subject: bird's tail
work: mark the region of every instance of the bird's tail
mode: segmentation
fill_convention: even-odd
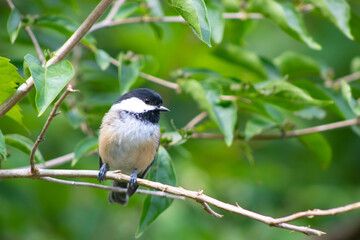
[[[110,203],[118,203],[122,205],[126,205],[128,201],[128,196],[126,192],[121,193],[119,192],[109,192],[108,199]],[[124,182],[113,181],[112,184],[113,187],[119,187],[127,189],[125,188],[127,188],[127,184],[128,183]]]

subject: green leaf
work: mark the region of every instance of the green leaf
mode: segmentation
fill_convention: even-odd
[[[234,138],[234,133],[235,127],[237,120],[237,107],[235,103],[231,101],[220,101],[221,90],[220,86],[214,82],[202,82],[202,86],[205,91],[207,100],[210,104],[214,115],[215,115],[215,119],[221,131],[224,134],[226,143],[229,147],[232,143]],[[214,117],[211,117],[212,115],[209,116],[214,119]]]
[[[311,48],[318,50],[320,50],[321,46],[313,40],[307,32],[302,16],[299,12],[297,12],[292,3],[279,3],[274,0],[251,0],[249,6],[250,10],[253,11],[262,13],[265,17],[270,19],[276,23],[288,34],[295,39],[306,44]]]
[[[2,157],[2,158],[6,160],[7,154],[6,148],[4,135],[3,134],[1,130],[0,131],[0,154]],[[0,160],[1,162],[1,158]]]
[[[66,115],[68,120],[71,126],[76,129],[77,128],[81,125],[81,123],[85,122],[87,118],[86,116],[80,114],[79,111],[77,111],[73,109],[72,109],[68,111],[67,110]]]
[[[160,0],[146,0],[147,4],[149,7],[151,11],[152,15],[157,16],[155,17],[160,17],[164,16],[163,10],[161,5]]]
[[[246,122],[245,131],[245,140],[248,140],[252,138],[253,136],[258,135],[266,131],[278,125],[271,120],[267,118],[260,115],[254,115]]]
[[[36,105],[38,112],[38,116],[42,115],[51,103],[72,78],[74,73],[72,65],[69,61],[62,61],[52,65],[46,68],[42,67],[38,60],[32,55],[29,54],[25,56],[25,60],[27,63],[34,81],[35,86],[36,90]]]
[[[335,24],[348,38],[353,39],[349,25],[350,21],[351,14],[349,5],[348,4],[345,0],[311,0],[312,3],[321,10],[322,14],[329,20]]]
[[[223,12],[223,7],[220,0],[211,0],[207,2],[208,19],[210,23],[211,29],[211,38],[214,42],[218,44],[222,41],[224,33],[225,23],[225,22],[222,16]]]
[[[300,76],[316,75],[320,75],[320,68],[315,60],[305,55],[294,52],[288,51],[281,54],[281,55],[274,59],[274,61],[275,65],[279,68],[282,74],[283,75],[287,75],[299,77]]]
[[[80,10],[79,9],[77,2],[77,0],[61,0],[63,3],[71,7],[76,11]]]
[[[17,37],[22,24],[21,21],[21,14],[18,9],[15,8],[11,10],[7,23],[7,30],[12,44],[14,43]]]
[[[27,78],[31,77],[31,72],[28,65],[26,61],[24,61],[23,64],[23,74],[25,79],[29,79]]]
[[[114,18],[114,20],[122,20],[127,18],[134,13],[140,8],[140,4],[135,2],[126,2],[126,3],[122,5],[116,14]]]
[[[18,84],[24,82],[24,80],[19,74],[16,67],[9,62],[10,60],[6,58],[0,57],[0,87],[1,91],[0,98],[0,104],[4,102],[7,99],[16,91],[16,86],[17,88]],[[17,104],[9,110],[6,114],[5,116],[7,116],[11,118],[23,126],[23,122],[22,117],[20,106]]]
[[[360,56],[356,56],[358,57],[354,57],[351,62],[350,66],[351,70],[352,73],[359,72],[360,72]]]
[[[94,137],[89,137],[82,139],[76,146],[74,151],[75,153],[74,159],[73,159],[71,164],[72,168],[78,162],[80,158],[84,157],[85,155],[91,151],[96,150],[98,147],[98,139]]]
[[[168,138],[171,142],[172,146],[178,146],[184,144],[186,141],[187,143],[187,138],[183,138],[183,136],[178,132],[180,131],[175,131],[171,132],[166,132],[162,134],[162,141],[164,138],[164,141],[169,141],[167,140]],[[162,145],[162,142],[161,143]]]
[[[343,80],[341,82],[341,86],[342,94],[345,99],[349,105],[350,107],[354,104],[352,96],[351,89],[348,83]]]
[[[142,65],[141,57],[138,55],[133,55],[129,51],[126,55],[122,52],[119,57],[118,78],[119,76],[121,94],[123,94],[129,91],[131,87],[135,84],[137,79],[138,79]]]
[[[148,23],[148,24],[154,33],[155,37],[160,40],[164,39],[163,38],[164,32],[160,25],[155,23],[151,23],[152,22]]]
[[[139,238],[150,224],[164,211],[171,205],[173,199],[148,195],[145,200],[140,220],[136,234],[136,238]],[[157,156],[153,165],[150,172],[149,180],[173,186],[177,185],[176,184],[176,180],[175,173],[173,168],[172,161],[169,155],[165,149],[161,145],[160,147]]]
[[[295,112],[294,111],[294,115],[298,116],[304,119],[310,120],[315,119],[320,119],[318,120],[324,119],[326,115],[326,111],[318,107],[311,107]]]
[[[5,135],[5,140],[6,144],[15,148],[21,151],[30,156],[31,151],[34,145],[34,142],[30,139],[24,136],[17,134],[7,134],[9,135]],[[36,161],[44,163],[45,161],[39,149],[37,149],[35,153],[35,159]]]
[[[346,101],[348,105],[352,110],[356,117],[360,116],[360,104],[353,98],[350,86],[346,81],[342,80],[341,83],[341,88],[342,94]]]
[[[197,36],[211,48],[210,36],[211,38],[211,33],[209,21],[208,19],[206,6],[203,0],[185,0],[181,1],[175,0],[168,0],[169,5],[175,9],[185,20]]]
[[[298,137],[299,141],[311,152],[321,165],[321,167],[326,168],[330,165],[332,157],[332,149],[327,140],[319,133],[314,133],[312,134],[302,135]]]
[[[348,103],[345,99],[343,94],[339,91],[335,91],[322,85],[318,86],[333,100],[335,104],[332,105],[330,109],[331,109],[342,118],[347,120],[356,118],[356,116],[354,112],[351,108]],[[353,131],[355,133],[359,136],[360,136],[360,128],[358,125],[354,125],[350,127]]]
[[[269,81],[262,84],[257,90],[262,93],[262,99],[268,103],[278,106],[291,111],[303,109],[303,108],[313,106],[323,106],[328,105],[332,103],[332,101],[324,100],[318,100],[313,98],[306,92],[300,88],[288,82],[281,80],[275,81]]]
[[[253,75],[259,80],[264,80],[267,75],[266,70],[259,56],[252,52],[240,47],[231,44],[227,44],[217,48],[213,53],[218,57],[227,61],[230,63],[238,65],[242,67],[246,73]]]
[[[354,40],[360,43],[360,15],[357,14],[353,11],[351,11],[351,16],[350,23],[351,33],[354,38]]]
[[[201,109],[207,111],[211,120],[217,123],[220,130],[224,135],[226,144],[229,146],[231,145],[234,137],[234,131],[237,119],[237,108],[236,104],[231,101],[221,101],[220,99],[221,91],[220,87],[217,83],[213,82],[208,82],[204,81],[200,83],[198,81],[191,79],[177,81],[180,87],[184,92],[185,92],[191,95],[194,99],[199,105]]]
[[[97,63],[103,71],[107,69],[109,67],[110,63],[110,58],[111,58],[109,54],[103,50],[99,49],[98,48],[95,52],[95,58]]]
[[[36,20],[35,25],[39,27],[42,27],[54,30],[69,37],[77,30],[80,25],[71,19],[65,17],[53,15],[51,15],[47,16],[41,17]],[[89,34],[88,34],[83,38],[81,39],[81,43],[82,43],[88,47],[93,51],[97,50],[96,49],[96,45],[95,47],[96,41],[94,37],[93,37]]]

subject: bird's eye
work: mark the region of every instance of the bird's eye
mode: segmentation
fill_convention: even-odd
[[[148,99],[146,99],[144,100],[145,104],[149,104],[150,102],[150,100]]]

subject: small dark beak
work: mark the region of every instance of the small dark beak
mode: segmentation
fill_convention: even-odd
[[[171,111],[169,109],[163,106],[161,106],[157,108],[157,110],[162,111]]]

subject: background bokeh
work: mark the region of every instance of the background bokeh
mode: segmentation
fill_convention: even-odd
[[[323,133],[330,143],[333,152],[332,161],[328,168],[323,169],[305,147],[295,139],[286,139],[266,141],[249,141],[251,151],[243,141],[236,141],[228,148],[222,140],[193,139],[181,146],[168,149],[174,164],[178,185],[190,190],[203,190],[206,194],[225,202],[236,203],[245,208],[268,216],[279,217],[299,211],[316,208],[326,209],[358,201],[360,194],[359,184],[360,154],[360,138],[348,128]],[[2,179],[0,183],[0,239],[12,240],[19,239],[133,239],[140,217],[144,196],[136,195],[131,198],[127,207],[108,204],[106,191],[68,186],[31,179]],[[92,34],[97,40],[97,46],[115,57],[122,51],[131,51],[149,56],[150,62],[146,72],[171,81],[171,72],[181,68],[202,68],[216,71],[225,76],[233,77],[244,76],[244,71],[235,64],[225,61],[214,54],[221,46],[208,47],[197,38],[185,23],[158,23],[163,30],[163,38],[159,40],[147,24],[136,23],[98,30]],[[223,42],[238,45],[270,60],[289,50],[311,56],[323,65],[333,69],[336,78],[349,74],[351,60],[360,54],[360,45],[344,36],[333,24],[313,15],[305,15],[306,24],[312,37],[324,47],[321,51],[313,50],[291,38],[269,20],[257,20],[251,21],[227,20]],[[171,206],[155,221],[143,235],[143,239],[310,239],[305,235],[271,227],[247,218],[216,209],[219,213],[224,214],[224,218],[215,218],[203,210],[202,206],[191,200],[175,200]],[[77,105],[89,108],[88,124],[97,133],[101,118],[117,95],[118,84],[116,67],[112,66],[104,72],[97,66],[92,52],[83,47],[75,87],[81,90],[81,95],[68,97]],[[54,119],[39,149],[47,160],[75,151],[74,147],[86,135],[78,128],[74,128],[70,123],[66,114],[61,114]],[[187,94],[174,94],[173,90],[145,81],[142,86],[152,88],[162,95],[165,106],[171,109],[170,113],[163,114],[161,123],[164,128],[171,129],[171,119],[177,127],[182,127],[201,111]],[[71,1],[13,1],[22,14],[62,14],[81,23],[99,1],[77,0],[77,9],[71,8]],[[23,60],[27,52],[36,55],[33,45],[23,30],[13,46],[10,42],[6,29],[6,23],[10,10],[5,1],[0,1],[0,55],[7,58],[22,71]],[[35,140],[41,130],[49,112],[38,118],[29,97],[20,102],[26,129],[7,118],[0,119],[0,127],[4,134],[17,133],[25,135]],[[300,225],[309,225],[328,233],[329,239],[337,234],[360,226],[359,211],[355,211],[339,215],[298,220],[293,223]],[[34,32],[43,49],[57,50],[68,38],[51,30],[34,28]],[[28,156],[9,146],[10,157],[1,164],[4,169],[28,165]],[[317,125],[340,120],[329,112],[325,119],[304,121],[289,115],[290,120],[296,123],[298,128]],[[98,169],[97,155],[91,155],[80,160],[74,169]],[[360,9],[360,1],[350,1],[356,11]],[[173,11],[162,2],[167,14],[174,15]],[[112,95],[107,94],[109,89],[116,89]],[[71,168],[69,163],[60,168]]]

